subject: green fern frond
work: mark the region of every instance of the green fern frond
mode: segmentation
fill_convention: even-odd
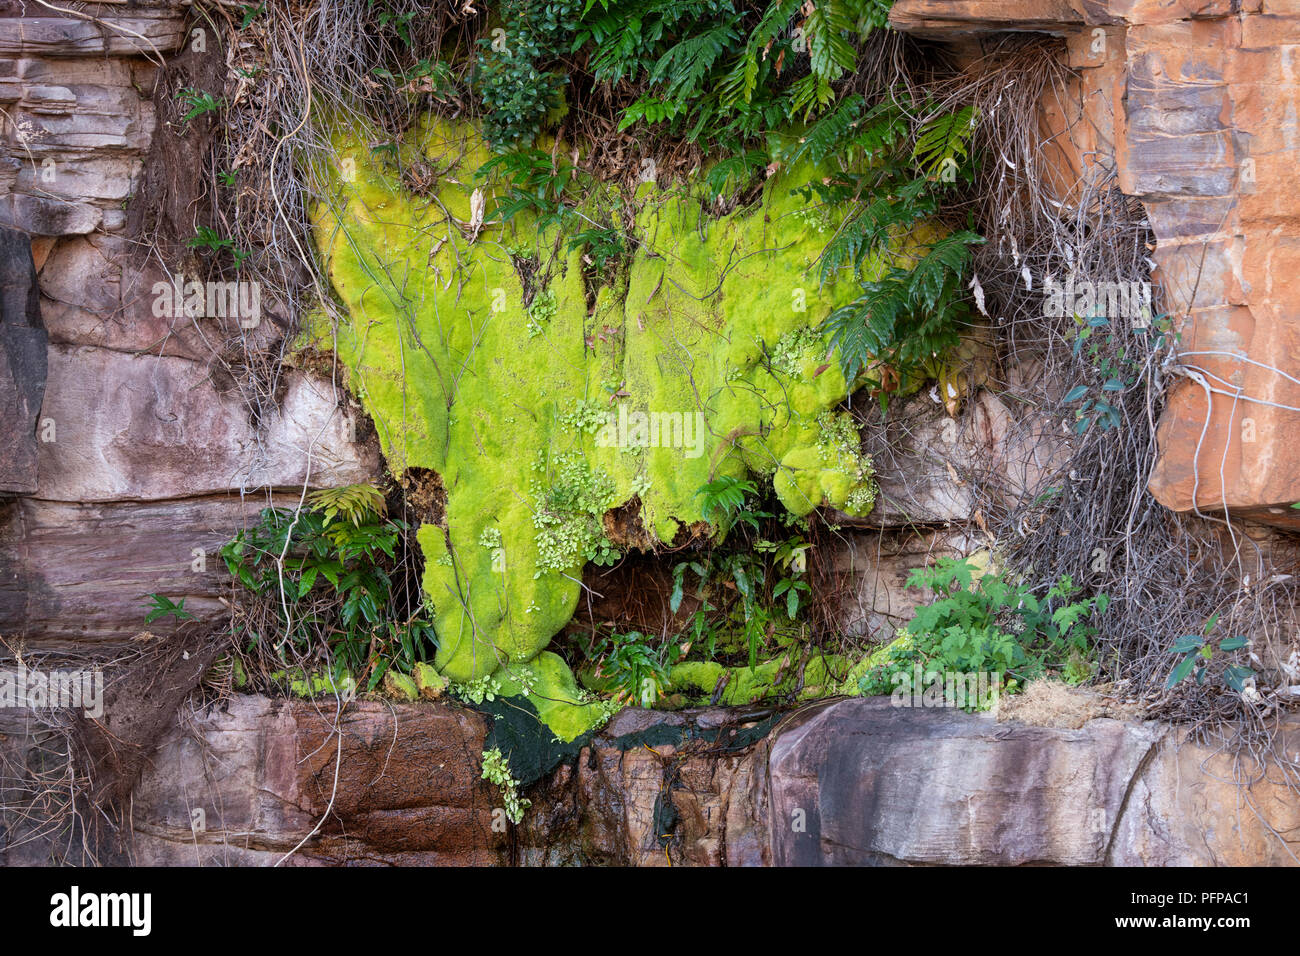
[[[767,47],[787,26],[804,0],[775,0],[770,5],[749,37],[743,52],[719,85],[721,104],[728,107],[751,102],[758,86],[761,60]]]
[[[323,513],[325,525],[329,525],[335,518],[341,518],[358,527],[369,518],[383,516],[386,512],[386,504],[383,493],[371,483],[367,482],[320,490],[312,493],[307,498],[308,505],[314,510]]]
[[[919,167],[929,176],[939,175],[945,163],[962,161],[967,157],[970,143],[978,118],[974,107],[967,106],[960,110],[936,116],[922,126],[917,136],[912,155]]]
[[[985,240],[973,232],[962,230],[938,240],[909,268],[894,265],[881,278],[864,284],[862,297],[828,315],[822,327],[839,356],[846,379],[855,380],[868,365],[880,360],[892,366],[902,386],[920,375],[931,360],[956,344],[968,310],[963,295],[963,280],[970,258],[970,247]]]
[[[856,53],[845,35],[854,29],[854,24],[848,14],[847,5],[841,0],[821,0],[808,14],[804,22],[804,30],[807,37],[812,75],[827,85],[847,72],[853,71],[856,65]]]

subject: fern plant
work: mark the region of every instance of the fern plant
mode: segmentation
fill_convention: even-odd
[[[523,148],[494,157],[480,167],[475,174],[477,181],[484,183],[500,182],[506,194],[498,199],[492,216],[506,223],[521,212],[531,212],[538,217],[537,228],[541,230],[564,221],[572,213],[566,196],[577,172],[576,167],[541,150],[532,147]]]
[[[886,25],[888,0],[771,0],[761,8],[730,0],[588,0],[572,49],[593,48],[590,64],[597,82],[639,81],[649,88],[623,112],[621,130],[638,123],[666,123],[672,132],[714,148],[720,154],[736,153],[760,145],[762,135],[797,119],[808,120],[832,105],[841,93],[834,85],[857,68],[857,45],[873,30]]]
[[[959,341],[960,330],[970,316],[962,282],[970,257],[970,246],[985,241],[971,231],[958,231],[934,243],[913,267],[892,266],[882,278],[865,283],[861,297],[829,314],[823,326],[837,350],[846,376],[851,382],[865,372],[885,404],[891,391],[900,391],[933,374],[936,360]]]
[[[369,518],[385,516],[386,504],[382,491],[370,483],[366,482],[333,488],[319,490],[310,494],[307,499],[309,506],[323,514],[325,527],[329,525],[337,516],[358,527]]]
[[[849,211],[820,256],[823,282],[846,270],[860,277],[870,269],[859,298],[829,315],[822,327],[838,350],[845,376],[854,382],[863,371],[884,405],[889,395],[933,375],[943,353],[956,344],[969,315],[964,279],[970,260],[970,247],[985,240],[967,229],[951,233],[920,252],[901,257],[891,253],[891,245],[920,222],[938,215],[947,189],[973,177],[970,150],[978,115],[969,107],[946,113],[896,98],[869,107],[864,97],[852,96],[806,129],[791,159],[838,160],[840,171],[804,188],[806,198]]]
[[[284,647],[291,644],[299,653],[318,651],[323,643],[332,651],[336,680],[349,672],[372,690],[391,666],[405,672],[431,657],[436,644],[432,623],[419,612],[409,616],[398,609],[394,581],[399,540],[408,527],[402,522],[383,517],[383,498],[373,486],[361,484],[314,494],[308,508],[296,513],[286,509],[264,508],[256,524],[239,532],[220,552],[230,574],[251,593],[262,614],[248,613],[250,623],[244,635],[250,649],[262,644],[284,663],[293,662]]]

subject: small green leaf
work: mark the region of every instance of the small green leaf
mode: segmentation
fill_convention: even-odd
[[[1245,688],[1247,682],[1255,677],[1254,671],[1250,668],[1236,665],[1232,665],[1225,669],[1225,680],[1232,689],[1240,694]]]
[[[1195,660],[1195,654],[1186,657],[1178,664],[1170,675],[1165,686],[1168,690],[1183,680],[1191,673]]]

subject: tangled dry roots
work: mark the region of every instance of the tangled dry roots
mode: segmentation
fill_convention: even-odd
[[[180,706],[196,689],[230,642],[222,630],[188,623],[165,641],[141,634],[127,653],[92,665],[104,677],[101,714],[78,710],[52,706],[16,711],[20,726],[1,728],[27,744],[15,750],[0,747],[0,845],[11,861],[66,865],[91,865],[126,862],[130,844],[130,799],[133,790],[163,734],[173,723]],[[71,666],[71,661],[23,658],[18,660],[30,670],[47,672]],[[92,667],[81,659],[75,669]]]
[[[1046,95],[1068,106],[1076,93],[1053,41],[1013,39],[996,44],[951,90],[949,103],[972,102],[983,117],[978,134],[984,160],[974,195],[976,222],[989,241],[979,252],[975,269],[995,336],[998,361],[992,387],[1013,414],[1016,433],[1009,447],[1025,449],[1023,461],[973,461],[963,471],[1007,563],[1043,589],[1062,574],[1113,599],[1096,640],[1096,681],[1113,682],[1121,695],[1144,704],[1147,716],[1191,723],[1202,736],[1218,738],[1250,766],[1269,751],[1284,706],[1274,694],[1252,699],[1219,687],[1214,672],[1203,687],[1189,681],[1168,690],[1164,685],[1174,662],[1167,650],[1181,634],[1199,634],[1217,613],[1216,636],[1251,635],[1256,653],[1261,687],[1278,686],[1276,668],[1292,650],[1298,582],[1273,568],[1295,566],[1295,542],[1228,519],[1180,516],[1159,505],[1147,490],[1170,367],[1177,361],[1177,341],[1120,319],[1076,349],[1077,320],[1044,315],[1044,279],[1150,284],[1154,238],[1140,202],[1120,192],[1114,169],[1090,156],[1076,183],[1061,182],[1059,166],[1044,145],[1039,105]],[[1097,396],[1105,364],[1130,370],[1130,387],[1109,399],[1121,416],[1120,426],[1075,432],[1079,400],[1065,401],[1077,385]],[[1039,479],[1013,499],[1004,493],[1007,472]],[[1153,317],[1167,312],[1159,290],[1153,287]],[[1275,754],[1289,780],[1300,779],[1285,755]],[[1063,134],[1078,143],[1091,140],[1072,127]]]

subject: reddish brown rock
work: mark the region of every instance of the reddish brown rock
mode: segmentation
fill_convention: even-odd
[[[240,696],[211,711],[190,714],[162,744],[134,797],[135,861],[151,865],[270,865],[302,844],[285,865],[491,865],[504,861],[505,833],[493,830],[493,810],[501,804],[495,787],[481,779],[480,757],[487,726],[478,714],[445,705],[354,703],[337,719],[334,701],[290,702]]]
[[[255,521],[259,510],[269,503],[263,495],[242,500],[237,496],[211,496],[169,501],[78,504],[25,498],[0,504],[0,637],[23,640],[31,651],[102,656],[127,644],[143,627],[150,592],[185,601],[185,610],[201,620],[216,620],[229,615],[217,598],[229,590],[231,580],[217,552],[241,528]],[[296,504],[297,498],[278,500],[281,505]]]
[[[1300,513],[1288,507],[1300,499],[1300,454],[1291,438],[1300,433],[1300,317],[1292,284],[1300,269],[1300,195],[1291,184],[1300,133],[1293,52],[1300,39],[1300,10],[1286,4],[1232,3],[1227,0],[1075,0],[1071,3],[1029,4],[1008,0],[898,0],[890,16],[897,28],[953,41],[1009,30],[1041,29],[1067,37],[1068,62],[1079,74],[1063,94],[1053,91],[1043,104],[1042,122],[1058,197],[1067,200],[1091,163],[1114,168],[1124,191],[1143,200],[1156,239],[1154,275],[1181,330],[1181,353],[1159,428],[1159,456],[1150,478],[1151,493],[1173,511],[1225,510],[1280,527],[1300,528]]]
[[[571,764],[562,766],[551,779],[530,792],[534,802],[517,834],[518,862],[528,865],[749,866],[770,864],[766,825],[767,785],[767,740],[748,743],[734,735],[760,726],[761,716],[717,708],[670,713],[632,709],[621,712]]]
[[[157,752],[133,798],[136,863],[272,865],[301,842],[294,865],[402,864],[635,865],[941,865],[1043,863],[1083,865],[1294,865],[1300,806],[1275,767],[1234,766],[1232,758],[1161,723],[1094,719],[1075,730],[1033,726],[950,710],[895,708],[887,698],[826,701],[765,722],[766,715],[719,708],[680,712],[624,711],[572,760],[525,794],[534,802],[510,838],[492,825],[500,795],[479,777],[486,726],[481,716],[444,702],[417,704],[355,703],[344,713],[337,736],[334,701],[288,702],[238,696],[219,709],[183,716]],[[1296,748],[1300,727],[1282,727],[1281,747]]]

